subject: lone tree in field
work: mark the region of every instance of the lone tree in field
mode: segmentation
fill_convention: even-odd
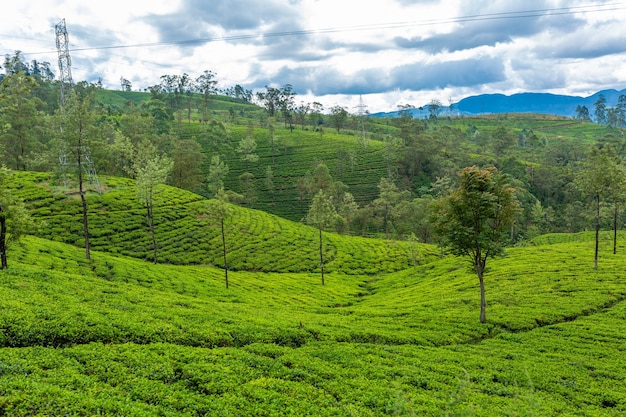
[[[332,196],[324,191],[324,189],[320,189],[314,197],[310,207],[309,212],[306,218],[307,223],[316,227],[319,231],[319,251],[322,285],[325,285],[324,274],[324,265],[323,248],[322,231],[332,226],[335,222],[337,218],[337,213],[332,201]]]
[[[502,254],[508,238],[507,234],[520,211],[519,204],[515,196],[515,189],[507,183],[505,177],[494,168],[482,169],[472,165],[458,172],[459,178],[458,188],[434,202],[433,219],[434,232],[440,236],[442,243],[450,248],[455,255],[469,257],[479,280],[481,297],[480,314],[480,323],[486,323],[486,309],[484,275],[487,259]]]
[[[155,236],[153,211],[155,196],[158,190],[158,186],[164,184],[173,167],[173,161],[167,156],[158,154],[156,149],[149,140],[144,140],[140,145],[137,150],[133,165],[133,170],[136,177],[136,181],[137,195],[140,201],[145,205],[147,212],[147,218],[151,236],[153,252],[153,262],[157,264],[157,244]]]
[[[34,224],[23,204],[21,200],[14,195],[8,187],[12,180],[12,172],[4,166],[0,166],[0,258],[1,260],[0,269],[4,269],[8,268],[7,257],[8,244],[16,241],[26,232],[34,228]]]
[[[225,221],[232,213],[232,208],[229,203],[228,195],[222,187],[215,193],[215,199],[209,207],[207,215],[208,214],[209,218],[216,220],[220,223],[221,231],[224,270],[225,274],[225,285],[227,289],[229,288],[227,257],[227,251],[225,235]]]

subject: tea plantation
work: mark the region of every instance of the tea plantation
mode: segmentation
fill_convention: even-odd
[[[209,202],[194,194],[164,186],[155,209],[160,264],[150,263],[150,241],[142,209],[130,179],[104,178],[104,194],[89,193],[93,259],[85,262],[78,201],[48,174],[23,173],[15,185],[41,224],[38,236],[28,236],[9,250],[9,270],[0,271],[0,416],[100,415],[139,416],[552,416],[621,416],[626,414],[626,292],[623,268],[626,252],[623,242],[613,256],[611,235],[602,235],[600,268],[593,271],[593,234],[541,236],[526,246],[509,249],[506,258],[489,261],[487,275],[487,325],[480,325],[478,281],[464,259],[440,256],[434,246],[325,234],[327,269],[326,285],[320,285],[315,229],[257,211],[236,208],[225,229],[229,249],[230,287],[226,290],[220,262],[221,240],[217,226],[206,214]]]

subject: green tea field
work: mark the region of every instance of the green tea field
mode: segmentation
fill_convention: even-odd
[[[86,261],[81,246],[79,204],[46,174],[21,174],[16,188],[41,224],[38,236],[28,236],[9,250],[9,269],[0,272],[0,416],[114,415],[131,416],[617,416],[626,415],[626,290],[623,267],[626,260],[625,235],[620,235],[617,254],[613,256],[611,235],[602,234],[599,270],[593,270],[593,234],[543,235],[522,247],[509,248],[506,257],[489,261],[487,269],[487,324],[480,324],[478,280],[465,259],[440,255],[435,246],[324,234],[328,266],[325,286],[320,281],[315,229],[256,211],[236,207],[228,225],[230,285],[226,290],[220,262],[219,230],[205,214],[208,201],[196,195],[167,187],[155,209],[160,263],[152,264],[144,211],[137,201],[131,180],[106,178],[104,195],[89,194],[93,244],[92,261]]]

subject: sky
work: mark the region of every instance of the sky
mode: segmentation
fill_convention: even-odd
[[[162,75],[188,75],[195,79],[206,70],[214,72],[220,89],[240,85],[255,92],[291,84],[296,94],[296,104],[316,101],[328,108],[339,105],[354,113],[364,109],[371,113],[396,110],[401,105],[423,106],[435,99],[446,105],[476,94],[534,92],[588,96],[602,89],[626,89],[626,1],[516,0],[148,0],[33,0],[3,4],[0,16],[0,53],[6,55],[20,49],[27,61],[48,61],[55,74],[59,73],[55,38],[55,25],[65,18],[74,81],[102,81],[105,88],[121,89],[120,78],[128,79],[137,92],[158,83]]]

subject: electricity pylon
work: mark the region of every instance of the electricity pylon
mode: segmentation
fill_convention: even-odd
[[[58,63],[60,74],[60,108],[61,118],[63,121],[66,101],[70,94],[73,87],[73,82],[71,72],[71,58],[69,52],[69,40],[65,20],[63,18],[59,23],[55,25],[56,43],[58,54]],[[87,175],[90,183],[94,184],[98,193],[101,194],[101,190],[95,166],[91,157],[90,148],[83,146],[76,152],[80,152],[83,157],[81,158],[80,169],[83,169]],[[59,161],[63,177],[65,181],[67,166],[67,143],[62,137],[60,140]],[[63,124],[61,121],[61,132],[63,132]]]

